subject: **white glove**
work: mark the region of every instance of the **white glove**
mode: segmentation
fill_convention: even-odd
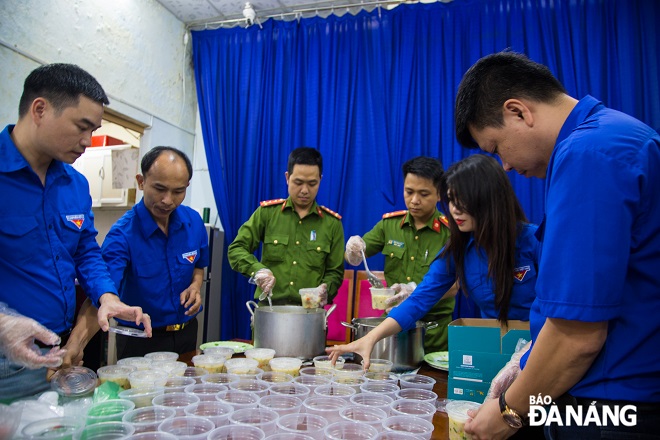
[[[397,294],[385,300],[385,304],[391,307],[385,310],[388,312],[394,307],[397,306],[410,296],[417,286],[415,282],[408,282],[410,283],[403,284],[397,283],[392,285],[391,287]]]
[[[257,285],[262,291],[265,295],[269,296],[272,294],[272,290],[276,282],[276,278],[270,270],[266,268],[261,268],[263,269],[259,269],[249,281]]]
[[[10,315],[5,308],[0,314],[0,351],[11,361],[31,369],[46,367],[54,368],[61,365],[66,351],[56,346],[47,353],[42,355],[41,351],[34,345],[34,338],[48,345],[57,345],[61,342],[59,336],[32,319],[19,315]]]
[[[511,358],[504,367],[500,370],[492,381],[485,400],[495,399],[499,399],[500,395],[505,392],[517,377],[520,372],[520,359],[529,349],[531,343],[527,343],[526,345],[512,355]]]
[[[366,248],[366,244],[360,236],[356,235],[350,237],[346,244],[345,253],[345,258],[348,263],[354,266],[358,265],[362,260],[362,253]]]
[[[327,303],[328,296],[327,291],[327,285],[325,282],[316,288],[316,290],[319,296],[319,306],[320,308],[324,307]]]

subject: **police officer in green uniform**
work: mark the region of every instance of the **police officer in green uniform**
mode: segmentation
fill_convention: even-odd
[[[288,305],[301,305],[300,288],[317,288],[323,305],[334,298],[343,280],[344,266],[343,256],[344,236],[340,215],[315,203],[322,175],[322,156],[316,149],[301,146],[289,154],[287,170],[285,174],[289,195],[288,199],[279,199],[262,202],[247,222],[242,225],[235,239],[228,248],[228,259],[232,269],[248,277],[257,287],[255,298],[259,298],[262,293],[270,295],[273,304]],[[263,242],[261,262],[252,254]]]
[[[384,274],[387,284],[397,291],[396,295],[387,302],[391,305],[399,304],[409,296],[427,272],[431,263],[442,248],[449,237],[447,218],[437,209],[437,204],[440,200],[440,187],[443,171],[441,163],[433,158],[421,156],[409,160],[402,166],[404,177],[404,197],[407,209],[383,215],[382,219],[364,237],[356,236],[349,237],[346,247],[345,257],[348,264],[357,265],[361,262],[361,250],[368,257],[380,252],[385,256]],[[428,330],[425,335],[424,348],[427,353],[447,350],[447,326],[451,322],[455,301],[453,297],[438,301],[423,319],[425,321],[434,321],[438,323],[438,327]]]

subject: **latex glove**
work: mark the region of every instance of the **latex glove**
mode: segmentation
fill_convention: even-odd
[[[408,282],[410,283],[403,284],[397,283],[392,285],[392,289],[397,293],[390,298],[385,300],[385,305],[391,306],[385,310],[388,312],[394,307],[397,306],[410,296],[417,286],[415,282]]]
[[[44,355],[34,344],[34,340],[36,339],[47,345],[57,345],[61,342],[59,336],[32,319],[19,315],[11,315],[0,312],[0,351],[11,361],[31,369],[35,369],[43,367],[56,367],[62,364],[62,360],[66,351],[56,346]]]
[[[355,236],[351,236],[347,242],[345,252],[345,258],[348,263],[354,266],[358,265],[362,260],[362,253],[366,248],[366,244],[360,236],[356,235]]]
[[[316,288],[316,290],[319,296],[319,307],[324,307],[327,303],[328,302],[327,285],[328,284],[324,283],[322,284]]]
[[[527,343],[524,347],[513,354],[507,363],[497,374],[491,382],[491,384],[485,400],[494,399],[499,399],[500,395],[505,392],[517,377],[520,372],[520,359],[529,349],[531,343]]]
[[[272,290],[276,283],[276,279],[274,275],[268,268],[259,269],[249,281],[257,285],[261,289],[263,293],[269,296],[272,294]]]

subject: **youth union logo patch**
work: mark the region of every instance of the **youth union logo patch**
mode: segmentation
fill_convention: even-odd
[[[78,229],[82,229],[81,228],[84,222],[85,217],[84,214],[78,214],[76,215],[66,215],[66,220],[72,223],[77,226]]]
[[[195,260],[198,252],[197,253],[197,250],[194,251],[182,254],[182,257],[187,260],[191,263],[193,263]]]

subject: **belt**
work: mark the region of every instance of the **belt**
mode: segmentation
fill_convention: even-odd
[[[65,331],[58,334],[61,340],[59,346],[63,348],[66,344],[71,333],[71,329],[69,329]],[[40,341],[36,339],[35,338],[34,343],[40,348],[52,348],[53,346],[45,344]]]
[[[191,320],[187,322],[179,324],[174,324],[163,327],[153,328],[152,331],[157,333],[172,332],[179,331],[183,329],[190,324]]]

